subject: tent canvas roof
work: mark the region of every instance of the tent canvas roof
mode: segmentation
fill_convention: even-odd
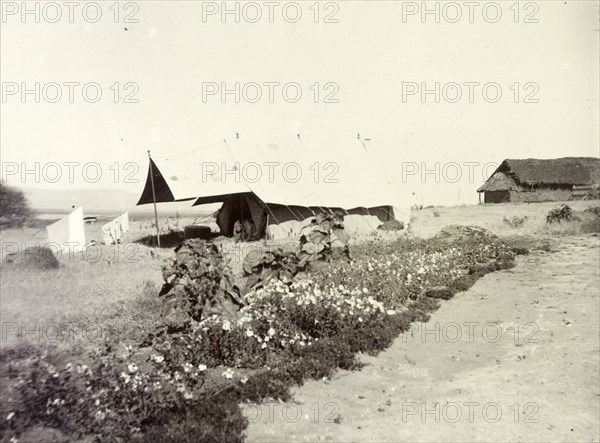
[[[408,207],[410,200],[408,192],[403,195],[386,183],[375,169],[361,141],[355,138],[340,142],[336,146],[311,143],[295,137],[290,137],[284,140],[249,140],[239,139],[227,140],[184,154],[153,158],[156,169],[160,171],[162,181],[155,179],[155,193],[165,197],[164,201],[179,201],[193,198],[199,204],[223,201],[227,195],[252,191],[265,203],[302,206],[340,207],[346,209],[361,207],[392,206],[399,209]],[[146,184],[146,188],[138,204],[152,203],[152,194],[148,192],[150,175]]]

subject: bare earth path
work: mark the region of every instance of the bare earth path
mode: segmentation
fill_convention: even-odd
[[[276,442],[307,441],[599,441],[600,400],[599,273],[600,253],[598,237],[564,237],[557,253],[540,255],[521,261],[511,270],[488,274],[470,290],[443,304],[427,324],[416,325],[413,331],[398,338],[390,348],[376,357],[362,357],[367,366],[358,372],[338,371],[332,380],[311,381],[294,391],[295,404],[270,403],[260,407],[248,406],[245,411],[250,423],[246,440]]]

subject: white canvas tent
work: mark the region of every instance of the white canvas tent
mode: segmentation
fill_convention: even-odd
[[[348,219],[357,232],[376,229],[382,222],[393,219],[401,221],[407,226],[410,218],[410,201],[407,191],[405,196],[387,184],[374,167],[362,141],[355,137],[333,146],[307,142],[299,137],[290,137],[284,140],[246,140],[235,137],[188,153],[155,159],[151,166],[154,172],[156,202],[194,200],[194,205],[223,202],[216,221],[224,235],[231,235],[235,221],[250,218],[261,235],[268,231],[274,238],[297,234],[302,225],[317,212],[328,212],[339,210],[348,215],[357,215]],[[138,205],[153,202],[149,176]]]
[[[67,216],[52,224],[46,227],[49,244],[52,244],[62,251],[69,250],[76,252],[82,251],[85,246],[85,236],[83,216],[83,209],[80,207],[73,211]]]

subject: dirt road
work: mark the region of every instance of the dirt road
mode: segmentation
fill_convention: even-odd
[[[520,261],[514,269],[486,275],[470,290],[443,304],[427,324],[416,324],[411,332],[398,338],[390,348],[376,357],[363,357],[366,367],[357,372],[338,371],[332,380],[311,381],[294,391],[295,403],[275,403],[244,407],[250,423],[247,434],[247,441],[287,442],[292,441],[586,441],[599,441],[600,394],[599,279],[600,246],[598,236],[561,238],[558,253],[537,255]]]

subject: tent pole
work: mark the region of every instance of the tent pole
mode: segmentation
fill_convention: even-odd
[[[150,171],[151,184],[153,200],[154,211],[155,221],[157,240],[157,245],[160,249],[160,235],[159,231],[158,218],[156,200],[154,182],[153,175],[152,162],[151,157],[150,150],[148,150],[149,163]]]
[[[265,232],[264,243],[267,244],[268,236],[267,229],[268,231],[269,221],[269,215],[270,214],[266,213],[266,219]]]

